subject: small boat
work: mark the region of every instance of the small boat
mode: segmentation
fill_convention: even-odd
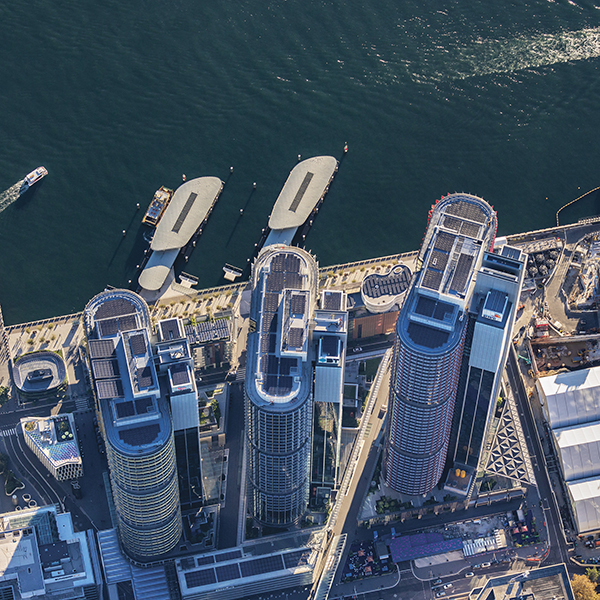
[[[36,183],[46,176],[48,172],[46,168],[41,166],[36,169],[27,175],[24,180],[20,190],[20,194],[23,194],[25,192]]]
[[[172,190],[161,185],[161,188],[155,192],[153,199],[145,215],[142,220],[143,223],[151,226],[156,227],[161,218],[173,195],[173,190]]]

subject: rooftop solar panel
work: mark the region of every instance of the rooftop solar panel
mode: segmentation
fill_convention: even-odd
[[[279,272],[284,270],[285,255],[282,253],[278,253],[280,254],[275,255],[271,261],[271,263],[270,267],[272,271],[279,271]]]
[[[153,399],[149,397],[143,397],[134,400],[135,406],[136,414],[141,415],[146,414],[153,411],[149,410],[154,407]]]
[[[300,269],[301,262],[300,258],[292,254],[286,254],[285,259],[285,270],[292,273],[298,273]]]
[[[304,314],[306,306],[306,296],[299,294],[294,294],[291,299],[291,313],[297,315]]]
[[[97,392],[100,399],[120,398],[124,396],[123,386],[120,379],[108,380],[110,379],[104,379],[102,380],[96,380],[96,386]]]
[[[303,346],[304,336],[304,328],[290,327],[287,338],[288,345],[293,348],[300,348]]]
[[[429,268],[425,271],[422,282],[423,286],[434,290],[438,290],[442,281],[443,273],[433,269]]]
[[[453,230],[457,232],[461,229],[460,228],[462,221],[459,219],[446,215],[443,221],[443,225],[445,228]]]
[[[222,565],[215,567],[215,571],[219,582],[228,581],[241,578],[239,567],[237,563],[232,563],[234,564]]]
[[[342,292],[335,292],[327,291],[324,295],[324,303],[323,310],[340,310],[341,308]]]
[[[432,316],[435,309],[436,303],[434,299],[424,296],[419,296],[415,307],[414,312],[423,316],[430,317]]]
[[[480,225],[469,222],[463,221],[460,232],[463,235],[474,238],[478,238],[481,229]]]
[[[264,310],[271,312],[276,312],[278,308],[279,304],[279,293],[267,292],[264,297]]]
[[[277,390],[278,386],[278,377],[275,375],[266,375],[266,381],[265,388],[268,394],[272,395],[276,395]]]
[[[143,389],[151,387],[154,383],[152,373],[150,366],[144,366],[146,367],[136,369],[136,377],[140,388]]]
[[[139,329],[136,315],[127,315],[118,318],[118,326],[120,331],[123,332]]]
[[[504,309],[507,299],[507,295],[499,290],[490,290],[486,298],[484,308],[491,311],[498,313],[503,313]]]
[[[131,446],[142,446],[147,445],[155,441],[160,432],[160,425],[156,424],[152,424],[150,425],[145,425],[129,429],[119,431],[119,438],[125,443]]]
[[[456,236],[452,234],[445,232],[441,231],[437,233],[434,249],[443,251],[449,253],[452,249]]]
[[[519,249],[510,247],[511,246],[504,246],[501,251],[501,255],[506,257],[509,258],[517,260],[520,258],[521,253]]]
[[[289,208],[290,212],[296,212],[297,209],[308,187],[314,176],[314,173],[310,172],[307,172]]]
[[[191,383],[190,373],[186,364],[182,364],[176,365],[170,368],[171,376],[174,385],[182,385],[186,384]]]
[[[463,200],[459,200],[447,206],[445,213],[471,220],[480,223],[485,223],[487,218],[485,213],[479,206],[472,202],[468,202]]]
[[[160,323],[161,339],[167,341],[180,338],[180,332],[179,323],[177,319],[169,319]]]
[[[102,321],[97,321],[97,325],[99,329],[100,336],[104,337],[108,337],[113,336],[117,334],[119,330],[118,322],[116,318],[111,319],[107,319]]]
[[[197,556],[196,559],[197,566],[201,566],[214,563],[214,559],[212,555],[205,555],[201,556]]]
[[[108,339],[106,340],[89,340],[89,350],[91,359],[100,358],[107,358],[115,356],[116,354],[115,346],[113,340]]]
[[[289,358],[283,357],[285,358],[280,358],[279,362],[280,374],[283,375],[289,375],[291,368],[297,365],[296,359]]]
[[[119,419],[133,416],[136,414],[135,407],[133,401],[126,401],[122,402],[115,403],[115,409],[117,413],[117,417]]]
[[[308,564],[308,559],[310,555],[311,551],[309,550],[299,550],[297,551],[291,552],[283,555],[284,564],[286,568],[294,568]]]
[[[290,289],[302,289],[302,277],[297,273],[290,272],[286,272],[285,277],[285,288]]]
[[[141,334],[131,335],[129,339],[129,342],[132,354],[135,356],[141,356],[145,355],[147,350],[146,343],[144,335],[140,333]]]
[[[217,562],[223,562],[234,559],[242,558],[243,556],[242,551],[237,549],[228,552],[224,552],[214,556],[216,561]]]
[[[103,302],[97,310],[95,314],[95,320],[120,316],[122,315],[133,314],[137,312],[137,307],[128,300],[124,298],[113,298]]]
[[[324,335],[321,339],[321,353],[327,356],[338,356],[339,352],[339,342],[337,336],[328,335]]]
[[[463,293],[468,282],[474,258],[472,255],[466,254],[461,254],[458,261],[452,280],[450,287],[451,290],[459,293]]]
[[[119,377],[119,372],[118,361],[115,359],[96,359],[91,361],[93,373],[95,379],[107,379]]]
[[[408,324],[407,332],[414,343],[427,348],[434,349],[440,347],[447,342],[449,336],[449,332],[440,330],[417,323],[413,322]]]
[[[284,568],[283,560],[280,554],[272,556],[263,557],[240,563],[240,568],[243,576],[248,577],[281,570]]]
[[[267,291],[278,292],[282,290],[284,286],[284,274],[281,272],[270,272],[267,276],[266,289]]]
[[[210,568],[198,571],[185,572],[184,575],[186,582],[187,587],[190,588],[199,587],[207,585],[216,583],[216,576],[213,568]]]
[[[449,255],[448,253],[433,249],[429,262],[429,266],[436,268],[437,270],[444,271],[449,259]]]
[[[441,321],[449,321],[454,313],[455,308],[452,304],[444,302],[438,301],[432,316],[435,319]]]

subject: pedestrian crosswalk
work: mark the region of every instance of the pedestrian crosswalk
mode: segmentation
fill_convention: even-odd
[[[75,402],[76,410],[87,410],[89,407],[88,398],[87,396],[81,397],[78,396],[74,398]]]
[[[11,427],[13,428],[8,428],[0,429],[0,436],[3,437],[9,437],[15,435],[16,435],[17,431],[16,427]]]

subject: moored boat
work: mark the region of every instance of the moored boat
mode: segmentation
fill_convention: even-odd
[[[142,220],[142,222],[153,227],[156,227],[161,218],[173,195],[173,190],[172,190],[161,185],[161,188],[155,192],[153,199],[147,211]]]

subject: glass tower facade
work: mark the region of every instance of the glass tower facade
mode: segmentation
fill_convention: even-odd
[[[251,312],[251,330],[248,336],[248,357],[245,386],[246,402],[247,482],[249,506],[253,517],[262,524],[273,526],[287,526],[297,521],[306,510],[309,497],[313,405],[310,324],[316,300],[318,270],[316,262],[310,254],[298,248],[274,245],[262,250],[253,266]]]
[[[495,212],[483,199],[464,194],[454,194],[444,198],[433,207],[418,260],[417,270],[397,322],[387,428],[387,442],[384,458],[384,475],[387,485],[400,492],[411,495],[426,494],[437,484],[443,472],[447,456],[468,320],[468,311],[474,288],[474,275],[481,264],[484,252],[492,249],[497,225]]]

